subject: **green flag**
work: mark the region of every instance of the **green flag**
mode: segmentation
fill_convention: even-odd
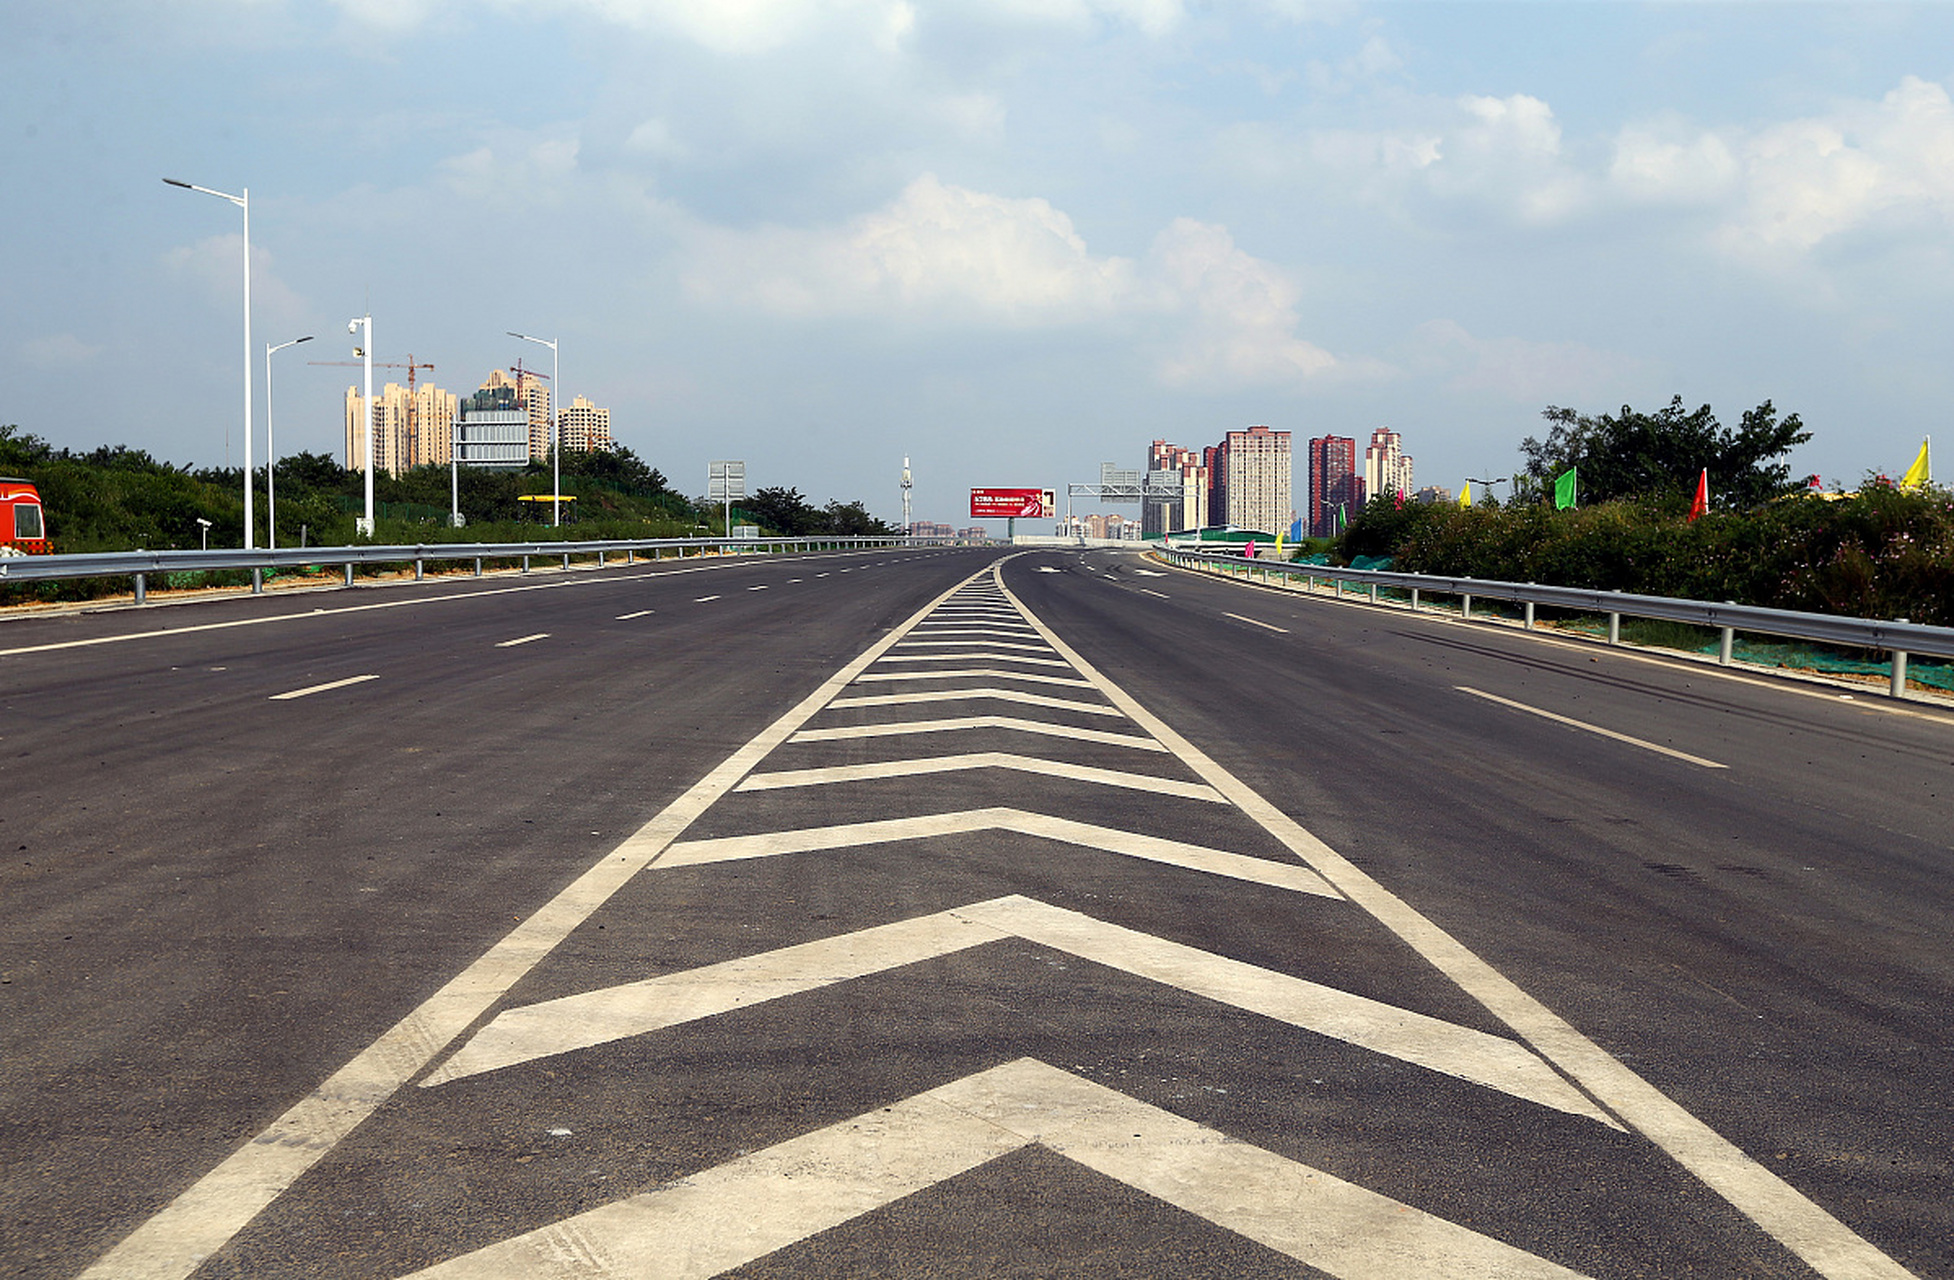
[[[1555,504],[1557,509],[1568,509],[1577,506],[1577,468],[1570,467],[1567,471],[1558,477],[1555,483]]]

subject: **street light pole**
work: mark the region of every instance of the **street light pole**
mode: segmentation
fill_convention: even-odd
[[[556,339],[546,339],[506,330],[509,335],[547,347],[552,351],[551,400],[550,419],[553,474],[552,484],[553,526],[560,527],[561,522],[560,491],[560,431],[558,427],[559,394],[558,345]]]
[[[266,344],[267,451],[267,480],[268,544],[271,548],[276,549],[275,514],[275,463],[276,457],[273,433],[273,369],[271,357],[275,352],[297,344],[312,340],[312,335],[308,335],[276,345]]]
[[[363,386],[362,421],[359,427],[363,458],[365,515],[357,524],[357,531],[370,537],[375,533],[374,504],[374,442],[372,390],[372,364],[371,317],[370,313],[348,321],[348,332],[361,334],[361,346],[355,351],[363,357]]]
[[[251,334],[249,211],[248,187],[236,195],[164,177],[165,184],[225,199],[243,210],[243,230],[244,374],[243,391],[244,413],[244,546],[247,550],[255,548],[252,469],[253,404],[252,371],[254,352]]]

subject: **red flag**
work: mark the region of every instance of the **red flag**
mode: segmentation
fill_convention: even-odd
[[[1708,493],[1707,468],[1704,468],[1699,477],[1699,481],[1687,520],[1692,522],[1707,511]]]

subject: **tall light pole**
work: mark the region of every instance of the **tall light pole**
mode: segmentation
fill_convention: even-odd
[[[347,328],[349,334],[360,333],[361,341],[354,353],[363,357],[363,393],[361,435],[363,460],[365,515],[357,524],[357,531],[370,537],[375,533],[374,506],[374,432],[373,427],[371,314],[349,320]]]
[[[547,347],[552,351],[551,400],[550,419],[553,474],[552,484],[553,526],[560,527],[560,434],[557,415],[561,388],[558,367],[558,345],[556,340],[537,337],[506,330],[509,335]]]
[[[252,371],[254,352],[251,334],[249,212],[248,187],[237,196],[174,179],[163,178],[166,184],[210,195],[229,201],[242,209],[244,262],[243,285],[244,309],[244,378],[243,389],[244,411],[244,548],[254,549],[253,472],[252,438],[253,432]]]
[[[275,352],[297,344],[312,340],[312,334],[275,345],[267,344],[266,353],[267,443],[267,478],[268,544],[271,548],[276,549],[275,516],[275,465],[276,457],[273,433],[273,382],[271,357]]]

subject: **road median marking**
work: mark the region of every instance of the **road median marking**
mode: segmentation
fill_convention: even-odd
[[[496,643],[496,647],[513,647],[530,643],[551,637],[549,633],[535,633],[530,635]]]
[[[1599,726],[1466,686],[1454,686],[1457,690],[1503,706],[1669,757],[1706,768],[1725,769],[1726,765]]]
[[[1342,1280],[1398,1280],[1406,1276],[1443,1276],[1458,1280],[1577,1280],[1580,1274],[1422,1210],[1212,1129],[1036,1059],[1020,1058],[696,1173],[649,1192],[610,1203],[413,1274],[420,1280],[484,1280],[544,1275],[705,1277],[724,1273],[1027,1147],[1039,1147]]]
[[[1284,634],[1289,634],[1288,629],[1238,614],[1225,612],[1223,616],[1258,627]]]

